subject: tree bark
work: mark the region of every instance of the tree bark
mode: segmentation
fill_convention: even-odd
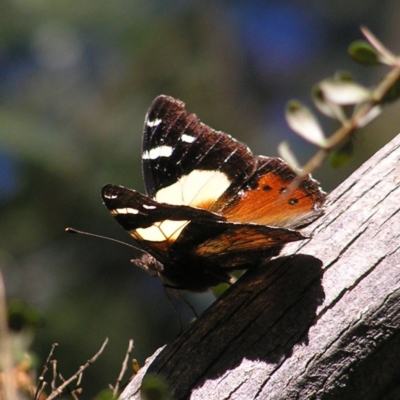
[[[312,225],[313,239],[287,246],[282,256],[261,267],[250,270],[176,340],[158,351],[133,380],[121,395],[120,400],[140,399],[140,386],[144,374],[155,374],[166,380],[174,399],[340,399],[387,400],[400,398],[400,141],[400,135],[369,160],[329,196],[325,215]]]

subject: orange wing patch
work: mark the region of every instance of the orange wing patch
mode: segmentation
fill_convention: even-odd
[[[295,228],[307,225],[320,216],[323,212],[322,206],[326,196],[320,189],[318,183],[310,177],[305,178],[297,189],[291,192],[287,190],[296,175],[280,158],[271,158],[258,156],[259,166],[255,174],[237,194],[231,202],[222,207],[217,211],[231,222],[252,223],[287,228]]]

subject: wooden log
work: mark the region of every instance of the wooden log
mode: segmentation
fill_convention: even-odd
[[[130,383],[121,396],[121,400],[140,399],[140,385],[144,374],[155,374],[166,380],[174,399],[361,399],[365,400],[400,399],[400,134],[361,167],[329,196],[326,214],[311,226],[314,236],[311,240],[287,246],[282,255],[265,265],[249,271],[176,340],[158,351]]]

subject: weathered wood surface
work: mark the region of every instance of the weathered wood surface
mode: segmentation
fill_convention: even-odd
[[[315,235],[312,240],[287,246],[282,257],[274,260],[266,266],[248,272],[216,302],[174,342],[167,345],[139,373],[120,396],[121,400],[140,399],[139,389],[142,377],[146,372],[162,376],[170,386],[174,399],[361,399],[365,400],[400,399],[400,134],[359,169],[329,196],[326,214],[310,227]]]

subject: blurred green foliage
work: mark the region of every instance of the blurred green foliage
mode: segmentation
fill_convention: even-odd
[[[141,388],[141,395],[144,400],[169,400],[172,398],[170,392],[167,382],[160,377],[149,375],[144,377]]]
[[[351,43],[348,50],[349,54],[355,61],[365,65],[379,65],[379,54],[369,43],[364,40],[355,41]]]
[[[160,346],[173,339],[179,333],[179,324],[157,280],[147,276],[128,261],[137,256],[128,248],[90,238],[64,234],[64,228],[70,226],[128,241],[129,237],[117,226],[101,203],[100,188],[108,182],[143,190],[140,165],[141,131],[146,110],[155,96],[163,93],[185,100],[189,111],[196,112],[203,121],[246,142],[256,154],[275,156],[278,143],[290,136],[303,163],[312,152],[312,147],[293,135],[284,122],[284,105],[289,98],[307,99],[312,85],[338,68],[356,71],[366,85],[376,80],[375,71],[356,66],[345,53],[350,41],[361,37],[358,27],[361,22],[369,26],[389,48],[398,34],[398,24],[389,22],[399,11],[395,2],[359,1],[356,10],[345,2],[323,3],[312,1],[303,6],[289,1],[283,9],[278,2],[200,2],[141,0],[91,1],[7,0],[0,3],[0,216],[0,258],[9,296],[21,299],[39,310],[45,320],[45,327],[38,330],[33,349],[44,361],[53,342],[60,343],[55,354],[61,374],[67,377],[96,352],[107,335],[111,341],[99,361],[85,372],[82,384],[84,391],[80,398],[90,398],[116,380],[129,338],[135,338],[134,356],[142,363]],[[356,145],[353,157],[344,169],[332,171],[328,165],[316,174],[325,190],[331,190],[398,132],[399,112],[394,108],[373,123]],[[215,298],[210,294],[187,296],[200,312]],[[188,321],[192,313],[180,303],[183,318]]]

